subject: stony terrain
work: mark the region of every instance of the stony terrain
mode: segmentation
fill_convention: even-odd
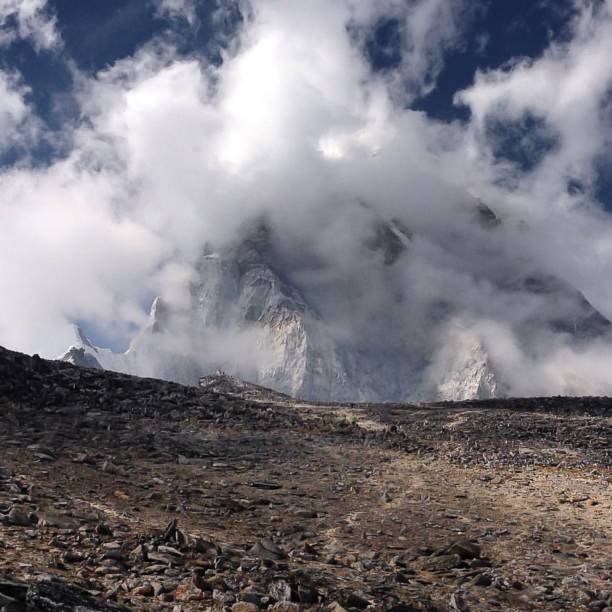
[[[244,399],[235,385],[224,391],[223,380],[202,389],[40,360],[0,349],[0,610],[78,611],[95,610],[312,610],[612,610],[612,400],[600,398],[507,400],[433,405],[344,405],[306,404],[275,396]]]

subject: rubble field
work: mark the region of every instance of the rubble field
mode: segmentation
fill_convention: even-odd
[[[235,385],[212,384],[199,388],[78,367],[0,350],[0,611],[231,610],[237,612],[319,610],[465,611],[470,610],[612,610],[612,398],[539,398],[417,405],[329,404],[301,402],[262,390],[245,394]]]

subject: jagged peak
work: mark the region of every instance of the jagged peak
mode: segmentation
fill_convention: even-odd
[[[170,310],[166,302],[159,296],[157,296],[152,303],[149,314],[149,327],[155,332],[162,332],[167,326],[170,315]]]
[[[71,346],[64,355],[60,357],[60,360],[67,362],[80,367],[85,367],[93,369],[103,369],[96,357],[87,351],[82,347]]]
[[[87,348],[97,352],[97,347],[93,343],[87,336],[79,325],[73,323],[72,328],[73,337],[75,341],[74,347],[79,348]]]

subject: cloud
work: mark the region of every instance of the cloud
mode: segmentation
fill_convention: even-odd
[[[0,70],[0,153],[28,137],[27,133],[33,125],[27,125],[32,119],[31,111],[25,99],[28,90],[19,81],[15,75]]]
[[[456,95],[456,101],[470,106],[472,114],[465,147],[473,162],[474,180],[492,191],[541,233],[542,241],[533,256],[546,259],[555,272],[584,289],[609,316],[612,293],[598,281],[611,271],[608,259],[610,220],[595,200],[595,188],[597,183],[596,162],[599,157],[609,155],[612,132],[612,59],[612,2],[578,3],[581,8],[573,21],[571,38],[567,42],[553,43],[539,59],[517,59],[501,69],[477,73],[473,86]],[[510,159],[498,159],[493,151],[508,148],[498,139],[508,137],[513,126],[532,117],[536,120],[528,134],[539,162],[524,169]],[[498,125],[497,131],[486,130],[493,120]],[[555,146],[545,147],[546,139],[551,137]],[[571,185],[579,185],[580,189],[571,189]]]
[[[57,29],[56,17],[51,12],[47,5],[47,0],[0,0],[0,45],[8,44],[17,38],[31,39],[37,51],[57,48],[61,43],[61,39]]]
[[[76,93],[84,120],[72,128],[73,149],[65,159],[35,170],[25,166],[6,170],[1,178],[4,249],[3,294],[13,296],[2,306],[2,342],[24,350],[58,354],[69,339],[69,322],[78,318],[90,321],[113,337],[126,337],[143,316],[142,303],[148,294],[168,292],[166,267],[194,261],[205,241],[229,241],[246,219],[269,213],[280,220],[301,217],[316,225],[319,211],[342,191],[347,159],[366,161],[394,138],[393,111],[384,81],[371,73],[359,49],[346,33],[346,24],[360,15],[349,3],[318,2],[314,4],[255,2],[238,44],[219,69],[198,58],[180,58],[173,48],[154,40],[131,57],[92,77],[78,78]],[[330,178],[318,188],[306,188],[319,173]],[[7,133],[17,133],[16,113]],[[14,325],[17,319],[35,322],[31,325]]]
[[[477,336],[506,371],[523,362],[542,374],[546,389],[572,389],[567,364],[587,378],[589,361],[606,352],[603,344],[582,353],[533,330],[543,349],[539,354],[522,351],[521,325],[545,304],[544,297],[527,300],[502,286],[530,273],[554,274],[584,291],[605,314],[612,315],[612,263],[611,222],[593,199],[593,160],[611,140],[606,116],[612,68],[610,2],[580,11],[569,42],[553,44],[539,60],[518,59],[504,68],[477,74],[473,85],[456,97],[473,111],[469,123],[439,123],[409,108],[409,102],[433,89],[447,49],[460,44],[473,3],[441,0],[400,1],[252,0],[234,44],[224,51],[222,65],[212,65],[196,53],[185,57],[163,39],[151,40],[133,55],[94,75],[77,78],[74,92],[81,109],[81,121],[68,127],[72,148],[64,158],[36,168],[21,164],[0,174],[0,292],[0,343],[14,348],[56,356],[71,342],[70,322],[83,319],[123,345],[145,317],[144,303],[156,293],[178,302],[204,244],[230,244],[247,221],[264,217],[277,229],[284,262],[330,323],[330,334],[382,349],[406,341],[411,353],[444,341],[427,335],[433,312],[453,303],[456,323]],[[399,218],[416,236],[401,266],[390,271],[364,250],[375,220]],[[536,163],[516,165],[489,122],[522,126],[528,116],[555,136],[555,146],[541,151],[538,139],[521,143],[537,150]],[[0,78],[0,118],[9,144],[31,115],[17,77]],[[400,33],[398,61],[386,70],[374,71],[366,49],[368,37],[384,21],[395,20]],[[500,231],[486,231],[473,220],[474,195],[496,209],[505,221]],[[158,9],[192,18],[193,3],[165,0]],[[566,189],[570,178],[584,186],[577,194]],[[603,388],[599,374],[587,388]],[[516,377],[516,388],[536,391]]]
[[[150,278],[153,273],[152,262],[163,256],[163,250],[157,238],[145,228],[125,218],[118,218],[112,210],[112,199],[121,188],[107,172],[79,167],[78,160],[70,159],[44,171],[13,170],[5,173],[0,181],[3,203],[0,210],[3,238],[0,254],[3,264],[0,286],[2,294],[10,297],[4,302],[0,319],[0,333],[6,345],[20,347],[26,350],[58,353],[70,331],[69,322],[85,317],[110,326],[117,320],[121,332],[126,333],[126,324],[143,322],[143,317],[136,303],[141,279]]]
[[[158,14],[172,18],[183,18],[192,26],[195,22],[197,17],[196,10],[196,4],[195,0],[157,0],[156,4]]]
[[[475,138],[482,137],[481,131],[485,121],[493,116],[508,120],[517,119],[529,113],[542,118],[559,134],[563,146],[553,155],[548,156],[544,167],[541,171],[541,179],[546,174],[550,183],[563,188],[563,177],[573,176],[588,183],[590,170],[594,156],[600,151],[610,127],[606,113],[610,103],[609,93],[612,82],[609,59],[612,52],[612,3],[590,3],[574,20],[572,41],[552,44],[542,57],[535,60],[521,58],[505,68],[477,75],[475,83],[471,88],[457,95],[457,100],[468,105],[472,111]]]

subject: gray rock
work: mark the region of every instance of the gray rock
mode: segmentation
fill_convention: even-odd
[[[264,559],[272,560],[274,561],[284,559],[287,555],[285,551],[268,539],[263,539],[257,543],[248,551],[252,554]]]
[[[439,551],[438,555],[458,555],[463,560],[467,560],[476,559],[481,557],[481,550],[480,546],[477,542],[466,540],[459,540],[461,541],[454,542]]]
[[[290,584],[283,580],[279,580],[272,583],[269,588],[269,594],[278,602],[290,602],[292,598],[292,589]]]
[[[17,506],[13,506],[7,516],[7,522],[11,525],[19,526],[24,527],[28,527],[37,522],[35,515],[28,511],[24,509]]]

